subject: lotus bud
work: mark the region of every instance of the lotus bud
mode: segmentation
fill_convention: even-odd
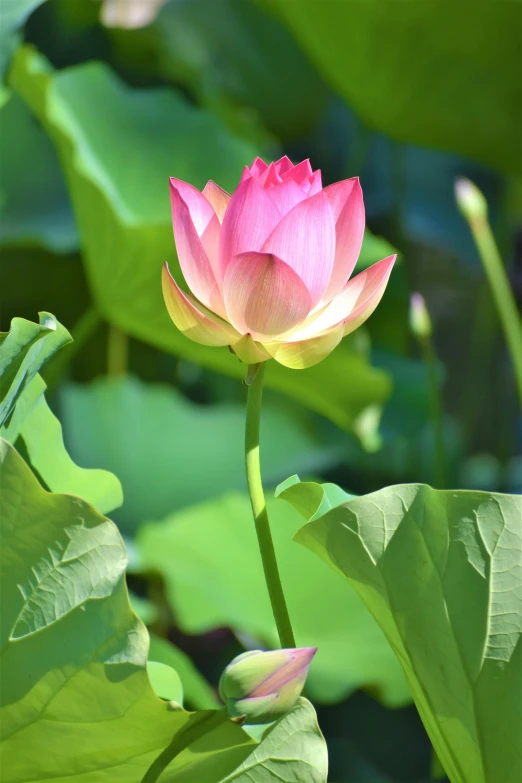
[[[432,335],[432,326],[430,317],[423,296],[419,293],[413,293],[410,300],[410,329],[417,339],[422,340],[429,339]]]
[[[291,710],[301,694],[307,675],[310,664],[317,648],[293,648],[263,652],[258,650],[247,652],[236,657],[225,669],[220,680],[219,691],[231,717],[246,716],[246,724],[264,724],[275,720]]]
[[[473,182],[466,178],[458,178],[455,182],[455,195],[458,208],[463,215],[469,222],[480,221],[486,219],[487,215],[487,203],[482,193]]]

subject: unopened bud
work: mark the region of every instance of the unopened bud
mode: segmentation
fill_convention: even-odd
[[[464,217],[469,221],[482,220],[487,217],[487,203],[483,195],[476,185],[467,178],[458,178],[455,182],[455,193],[457,205]]]
[[[411,295],[410,302],[410,308],[409,317],[411,332],[419,339],[427,339],[431,337],[432,333],[432,324],[423,296],[416,292]]]
[[[293,648],[263,652],[258,650],[247,652],[238,656],[227,666],[222,675],[219,686],[220,694],[232,718],[246,716],[245,722],[249,724],[261,724],[273,721],[285,714],[295,705],[303,689],[310,665],[317,648]]]

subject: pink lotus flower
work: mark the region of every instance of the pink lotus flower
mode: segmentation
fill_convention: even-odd
[[[292,369],[309,367],[325,358],[345,335],[355,330],[371,315],[381,299],[395,260],[395,255],[382,260],[350,279],[362,245],[365,223],[363,199],[358,177],[322,188],[320,171],[313,172],[308,160],[295,165],[286,157],[268,165],[258,157],[244,173],[232,197],[210,180],[201,194],[194,186],[174,178],[170,179],[175,241],[180,265],[191,295],[183,292],[172,277],[166,264],[163,271],[163,291],[169,314],[179,330],[196,342],[212,346],[228,345],[243,362],[253,364],[273,358]]]

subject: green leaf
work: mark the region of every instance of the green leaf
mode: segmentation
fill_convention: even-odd
[[[301,482],[298,476],[294,475],[283,482],[276,488],[275,496],[289,502],[306,518],[310,521],[326,513],[333,508],[356,497],[347,493],[336,485],[331,483],[319,484],[312,482]]]
[[[9,333],[0,333],[0,426],[4,425],[13,411],[16,401],[44,363],[60,348],[73,340],[68,332],[51,314],[43,312],[40,314],[40,323],[36,324],[21,318],[13,318]]]
[[[217,627],[226,626],[260,640],[261,645],[277,647],[278,639],[264,581],[249,499],[245,495],[230,494],[225,497],[171,514],[161,523],[148,523],[140,528],[136,542],[139,567],[161,571],[166,581],[168,597],[181,629],[187,633],[203,633]],[[389,705],[403,704],[410,698],[400,667],[383,635],[355,591],[349,591],[348,597],[340,579],[309,553],[294,544],[292,538],[302,523],[300,516],[286,504],[268,497],[268,507],[277,556],[297,644],[301,646],[319,646],[307,682],[308,691],[315,700],[323,702],[339,701],[358,687],[368,686]]]
[[[82,465],[100,465],[116,474],[122,480],[125,505],[114,517],[122,529],[131,533],[146,519],[160,519],[170,512],[220,494],[223,487],[240,490],[245,489],[244,449],[245,406],[236,402],[202,406],[187,400],[176,390],[166,385],[147,384],[131,376],[124,378],[101,378],[89,385],[66,385],[60,393],[61,413],[67,443],[73,457]],[[288,472],[289,466],[297,466],[300,471],[316,471],[331,464],[334,453],[323,447],[292,413],[268,403],[263,413],[262,429],[267,482],[275,484]]]
[[[145,628],[130,609],[124,577],[127,558],[122,541],[115,526],[78,498],[45,492],[17,452],[7,441],[0,441],[0,513],[3,554],[0,601],[2,619],[1,644],[3,679],[1,694],[3,738],[1,763],[4,783],[22,783],[35,780],[57,783],[65,778],[72,783],[137,783],[175,735],[181,748],[163,780],[217,783],[229,774],[247,757],[252,743],[240,728],[216,713],[189,713],[171,708],[153,694],[146,672],[148,640]],[[194,723],[206,720],[209,727],[186,737]]]
[[[9,417],[7,423],[0,426],[0,435],[10,443],[14,444],[19,436],[24,423],[30,416],[35,407],[40,403],[47,387],[43,379],[38,372],[25,387],[22,392],[18,397]]]
[[[519,80],[521,10],[519,3],[492,3],[487,0],[476,0],[471,14],[469,3],[395,2],[376,0],[369,2],[318,2],[314,0],[260,0],[272,8],[291,31],[326,79],[351,106],[367,126],[406,142],[453,150],[509,172],[522,170],[519,130],[522,119]]]
[[[78,249],[77,232],[66,186],[55,149],[45,132],[18,95],[12,94],[7,102],[0,110],[0,121],[2,128],[0,139],[0,158],[2,162],[2,179],[0,193],[0,244],[38,246],[57,253],[65,253]]]
[[[91,504],[101,513],[107,514],[123,504],[123,494],[120,481],[114,474],[106,470],[94,468],[89,469],[79,467],[70,457],[64,445],[61,424],[53,413],[52,413],[43,394],[21,427],[20,434],[24,442],[31,464],[50,490],[79,496]]]
[[[313,706],[305,698],[300,698],[294,708],[285,716],[266,730],[259,746],[232,774],[223,779],[220,783],[276,783],[276,781],[295,781],[301,783],[325,783],[327,778],[328,762],[326,744],[319,728]]]
[[[163,89],[139,90],[125,86],[103,63],[90,63],[53,73],[45,60],[26,47],[18,52],[11,71],[11,83],[44,125],[57,148],[69,184],[89,279],[98,309],[105,318],[129,334],[203,366],[237,378],[245,377],[245,367],[225,348],[210,348],[194,343],[177,331],[171,322],[163,302],[160,281],[161,265],[166,259],[181,283],[172,234],[167,176],[174,175],[201,188],[211,178],[230,191],[237,185],[242,166],[251,162],[257,151],[253,146],[230,134],[213,114],[190,106],[175,91]],[[359,432],[358,420],[370,406],[381,406],[391,391],[388,374],[372,369],[367,356],[357,352],[348,338],[320,365],[297,372],[270,361],[266,375],[266,385],[283,392],[327,417],[344,429]],[[100,115],[98,106],[111,106],[111,111]]]
[[[163,663],[149,660],[147,664],[147,673],[151,684],[157,696],[165,700],[173,701],[182,706],[183,702],[183,689],[180,677],[176,670],[169,666]]]
[[[161,662],[175,669],[181,680],[186,702],[193,708],[202,710],[219,709],[221,704],[210,685],[196,668],[189,657],[181,650],[169,642],[151,633],[150,638],[149,660]]]
[[[297,533],[296,540],[317,554],[354,587],[381,626],[402,665],[418,709],[436,751],[452,783],[513,782],[522,779],[520,692],[522,611],[520,601],[521,526],[522,510],[521,497],[472,491],[438,491],[424,485],[396,485],[340,505],[308,523]],[[305,483],[303,493],[311,494]]]
[[[1,404],[6,414],[3,418],[7,423],[0,427],[0,435],[14,445],[20,436],[24,442],[26,454],[33,468],[51,491],[68,493],[81,497],[92,505],[101,513],[108,513],[122,504],[123,500],[121,484],[114,474],[98,469],[83,469],[73,462],[64,446],[61,424],[49,408],[44,395],[47,386],[39,374],[35,372],[57,349],[70,341],[70,334],[49,314],[41,314],[43,326],[18,318],[13,320],[11,329],[0,344],[0,366],[3,370],[1,390],[11,384]]]
[[[145,625],[147,626],[151,625],[157,621],[159,617],[159,610],[157,605],[150,600],[137,595],[131,591],[129,593],[129,598],[131,606],[134,612]],[[132,571],[132,565],[130,562],[130,567]]]

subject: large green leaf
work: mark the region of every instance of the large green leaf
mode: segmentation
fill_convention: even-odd
[[[4,339],[0,344],[0,359],[3,423],[0,427],[0,435],[14,445],[21,436],[25,446],[25,452],[33,468],[51,491],[77,495],[90,503],[101,513],[107,513],[120,506],[123,500],[121,484],[114,474],[98,469],[83,469],[73,462],[64,446],[61,425],[48,406],[44,395],[46,385],[36,370],[61,347],[72,339],[66,329],[50,314],[41,314],[41,323],[37,324],[19,318],[13,319],[10,333],[0,335]]]
[[[175,735],[181,748],[163,780],[215,783],[230,774],[248,755],[252,743],[240,729],[218,713],[185,713],[156,698],[146,675],[148,634],[130,608],[124,577],[127,556],[116,527],[78,498],[45,492],[17,452],[5,441],[0,442],[3,568],[1,573],[2,737],[2,778],[5,783],[23,783],[36,780],[57,783],[65,778],[73,783],[137,783]]]
[[[269,646],[277,646],[277,634],[267,594],[248,496],[230,493],[222,499],[192,507],[171,515],[163,522],[146,524],[139,529],[137,540],[138,566],[161,571],[166,581],[167,593],[178,624],[186,633],[200,633],[226,625]],[[302,522],[300,515],[286,504],[268,497],[268,508],[283,584],[298,646],[319,646],[306,686],[316,701],[331,702],[340,700],[357,687],[370,686],[387,704],[396,705],[409,701],[409,694],[399,666],[388,643],[355,591],[344,591],[341,580],[309,553],[291,541]]]
[[[300,698],[295,706],[284,718],[277,722],[264,733],[260,746],[230,775],[223,779],[220,783],[276,783],[280,781],[295,781],[301,783],[325,783],[327,774],[328,763],[326,746],[317,722],[314,709],[306,699]]]
[[[101,513],[106,514],[121,506],[123,499],[122,487],[117,476],[107,470],[96,468],[81,468],[71,459],[64,445],[61,424],[50,408],[42,395],[21,427],[20,431],[31,465],[51,491],[76,495],[84,499],[92,505]],[[36,380],[41,381],[39,377],[33,380],[33,385]]]
[[[78,245],[78,238],[68,194],[56,152],[46,133],[19,96],[13,93],[7,102],[0,110],[0,122],[3,130],[0,136],[0,158],[2,162],[2,177],[0,185],[0,244],[37,245],[58,253],[75,250]]]
[[[175,329],[167,314],[161,295],[160,272],[162,263],[168,259],[179,277],[172,236],[167,177],[172,174],[201,188],[211,178],[230,190],[236,186],[242,166],[250,162],[256,153],[253,146],[227,132],[214,115],[188,105],[177,93],[169,90],[137,90],[124,86],[106,66],[95,62],[53,73],[44,59],[25,47],[18,52],[11,72],[13,85],[44,125],[56,145],[68,181],[93,294],[100,312],[123,330],[158,347],[233,377],[244,378],[245,368],[226,348],[209,348],[190,341]],[[328,359],[313,368],[296,372],[270,361],[265,382],[326,416],[345,429],[360,432],[359,418],[369,406],[382,405],[391,390],[389,376],[370,367],[367,355],[355,351],[348,337]],[[110,112],[100,112],[99,106],[110,106]]]
[[[245,406],[238,403],[199,405],[187,400],[176,390],[166,385],[146,384],[134,377],[123,378],[102,378],[89,385],[68,385],[60,391],[61,417],[70,454],[82,465],[98,465],[115,473],[122,480],[125,504],[114,518],[125,532],[132,532],[143,520],[163,518],[170,512],[219,495],[224,489],[246,490],[244,459]],[[263,413],[262,429],[266,480],[274,486],[297,464],[302,472],[319,471],[331,463],[333,452],[320,445],[319,441],[305,429],[297,416],[268,403]]]
[[[72,339],[67,330],[51,314],[43,312],[40,315],[40,323],[36,324],[21,318],[13,319],[9,333],[0,333],[0,426],[4,425],[12,414],[17,400],[33,379],[42,365],[58,350]]]
[[[348,102],[368,126],[404,141],[452,150],[508,171],[522,171],[522,160],[519,135],[522,122],[522,91],[520,77],[520,31],[522,23],[520,3],[477,0],[472,6],[463,0],[450,3],[431,0],[420,2],[397,2],[393,0],[361,0],[349,2],[306,0],[260,0],[273,9],[293,33],[327,80]]]
[[[436,751],[452,783],[517,783],[522,777],[520,693],[522,609],[520,598],[522,508],[521,497],[472,491],[438,491],[424,485],[397,485],[342,504],[315,518],[301,529],[295,539],[317,554],[354,586],[380,625],[402,665],[417,706]],[[322,488],[305,484],[291,487],[287,498],[293,503],[302,494],[315,497],[306,510],[313,511]]]

